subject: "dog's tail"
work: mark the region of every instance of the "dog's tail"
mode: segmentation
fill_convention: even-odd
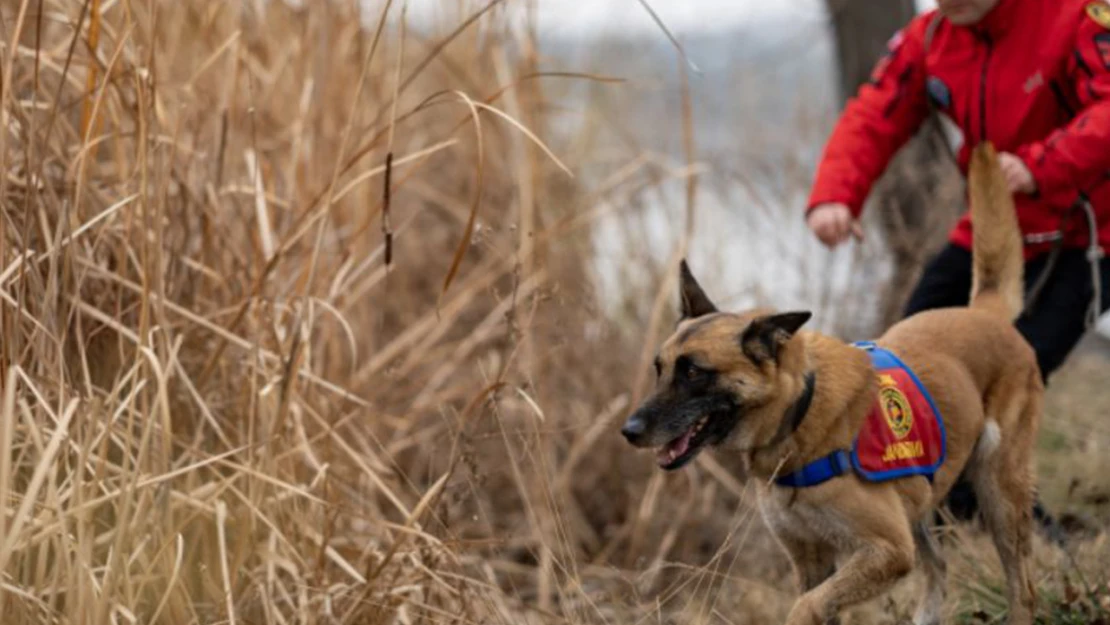
[[[970,307],[988,310],[1012,322],[1023,310],[1023,258],[1022,239],[1013,198],[999,163],[998,155],[991,143],[985,142],[976,146],[972,154],[969,169],[969,197],[973,236],[972,248],[973,262],[973,275]]]

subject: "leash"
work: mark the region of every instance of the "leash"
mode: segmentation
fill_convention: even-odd
[[[1058,230],[1047,235],[1028,235],[1023,238],[1026,243],[1037,243],[1051,240],[1053,244],[1047,258],[1046,265],[1036,280],[1027,291],[1020,316],[1025,318],[1034,307],[1047,283],[1063,250],[1063,224],[1069,219],[1074,207],[1061,217],[1061,224]]]
[[[1098,226],[1093,207],[1085,195],[1080,193],[1079,204],[1083,210],[1087,223],[1089,236],[1086,257],[1091,266],[1092,290],[1092,298],[1086,320],[1086,329],[1089,330],[1097,324],[1102,312],[1102,300],[1101,261],[1106,255],[1097,241]]]
[[[1063,232],[1065,223],[1070,220],[1077,210],[1082,211],[1087,228],[1088,242],[1085,253],[1085,257],[1090,266],[1092,294],[1085,317],[1084,325],[1086,330],[1091,330],[1097,324],[1102,312],[1103,299],[1101,273],[1101,262],[1105,254],[1098,242],[1098,226],[1094,208],[1084,193],[1080,192],[1078,198],[1069,211],[1062,216],[1059,230],[1047,235],[1028,235],[1023,239],[1028,243],[1042,242],[1052,240],[1053,246],[1049,254],[1046,266],[1028,292],[1022,314],[1023,318],[1035,306],[1053,271],[1063,248]]]

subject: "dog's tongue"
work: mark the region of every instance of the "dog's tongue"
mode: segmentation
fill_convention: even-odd
[[[665,466],[671,463],[687,451],[694,433],[692,429],[684,434],[679,438],[666,445],[659,450],[657,457],[658,465]]]

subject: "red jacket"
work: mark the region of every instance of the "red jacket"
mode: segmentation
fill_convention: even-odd
[[[963,132],[957,160],[965,176],[971,147],[987,138],[999,149],[1021,157],[1034,176],[1038,189],[1034,195],[1019,194],[1015,197],[1028,258],[1051,247],[1050,237],[1061,228],[1061,217],[1084,193],[1096,210],[1101,247],[1110,248],[1110,0],[1003,0],[976,25],[961,27],[940,19],[926,51],[926,34],[936,11],[920,15],[891,39],[888,54],[878,63],[871,79],[847,105],[828,142],[819,165],[807,209],[824,202],[844,202],[858,218],[871,187],[896,153],[918,129],[930,111],[927,98]],[[1064,244],[1072,248],[1087,245],[1087,225],[1082,213],[1075,212],[1064,228]],[[971,223],[965,213],[950,234],[952,242],[970,249]]]

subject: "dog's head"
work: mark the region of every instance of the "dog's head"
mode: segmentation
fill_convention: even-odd
[[[803,350],[794,339],[796,331],[812,316],[809,312],[785,312],[755,311],[728,313],[719,311],[698,284],[684,259],[680,266],[681,317],[674,332],[659,349],[655,362],[657,381],[652,395],[626,420],[621,432],[635,447],[658,447],[657,461],[664,470],[675,470],[685,465],[705,448],[736,440],[741,445],[757,447],[769,441],[778,430],[787,407],[797,396],[805,364]]]

